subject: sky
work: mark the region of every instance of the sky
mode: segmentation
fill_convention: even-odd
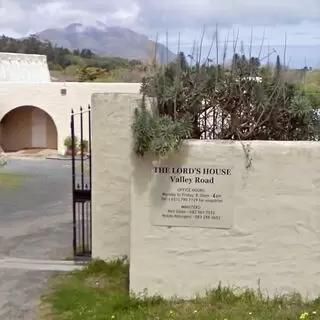
[[[24,36],[52,27],[63,27],[75,22],[93,26],[98,20],[109,26],[123,26],[144,34],[155,40],[156,36],[161,42],[166,43],[166,31],[168,35],[168,44],[171,50],[177,51],[179,46],[183,51],[191,51],[195,41],[199,44],[202,32],[205,28],[205,35],[203,41],[204,53],[208,48],[218,25],[218,41],[222,47],[227,39],[230,47],[239,31],[238,42],[239,46],[242,41],[245,47],[252,40],[255,52],[259,51],[263,38],[264,54],[275,51],[282,55],[281,49],[286,41],[288,48],[288,60],[305,62],[310,65],[320,65],[320,0],[270,0],[266,1],[250,0],[118,0],[56,0],[0,0],[0,33],[15,37]]]

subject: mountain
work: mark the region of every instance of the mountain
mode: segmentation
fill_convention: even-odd
[[[101,56],[118,57],[129,59],[144,60],[152,59],[152,52],[154,52],[155,42],[150,40],[145,35],[139,34],[129,29],[120,27],[109,27],[98,21],[93,25],[88,26],[78,23],[74,23],[64,28],[55,28],[47,29],[35,35],[42,41],[49,41],[55,44],[72,50],[79,49],[89,49],[93,52]],[[176,55],[167,49],[164,45],[157,43],[156,48],[158,61],[162,62],[166,62],[168,56],[168,61],[172,61]]]

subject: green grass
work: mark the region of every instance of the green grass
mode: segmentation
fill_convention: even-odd
[[[23,184],[24,180],[24,179],[28,176],[24,174],[12,173],[1,173],[0,171],[0,189],[12,189],[20,187]]]
[[[307,84],[310,84],[320,86],[320,70],[314,70],[310,72],[307,72],[306,76],[306,80]]]
[[[214,320],[240,320],[244,319],[267,320],[320,319],[320,298],[313,301],[304,302],[298,294],[290,296],[282,296],[274,298],[263,298],[261,294],[252,291],[236,292],[228,288],[219,287],[202,298],[186,301],[176,299],[172,300],[165,300],[160,297],[129,296],[127,291],[128,265],[120,261],[107,263],[100,261],[94,261],[84,270],[57,277],[52,280],[52,287],[49,294],[42,299],[42,305],[50,310],[50,317],[47,311],[44,319],[61,320],[103,320],[107,319],[136,320]]]

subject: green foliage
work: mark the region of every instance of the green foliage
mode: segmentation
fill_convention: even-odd
[[[320,85],[315,85],[309,84],[311,85],[307,85],[304,89],[309,100],[311,104],[314,109],[320,109]]]
[[[142,157],[149,152],[160,157],[170,152],[179,150],[182,141],[190,136],[192,129],[192,120],[187,116],[175,121],[167,115],[159,116],[153,115],[146,107],[145,101],[143,98],[140,108],[136,108],[135,110],[132,128],[134,147],[134,151],[137,155]]]
[[[261,67],[259,59],[252,57],[248,59],[243,55],[235,54],[229,67],[207,63],[186,64],[184,56],[180,54],[176,62],[158,70],[152,77],[146,78],[141,87],[141,91],[144,95],[156,98],[159,117],[166,120],[161,122],[161,132],[167,132],[161,135],[159,131],[153,138],[157,143],[157,147],[153,146],[153,149],[165,151],[174,149],[170,141],[175,141],[175,134],[171,127],[171,123],[178,122],[181,130],[184,125],[187,133],[185,136],[194,139],[264,140],[318,140],[320,135],[319,124],[319,116],[316,109],[318,102],[312,95],[304,90],[301,83],[294,83],[286,80],[286,70],[282,66],[278,55],[275,68]],[[154,120],[148,122],[148,132],[157,132],[152,126],[160,126],[160,120],[156,125]],[[145,132],[141,121],[136,131]],[[134,150],[139,150],[137,144]],[[187,116],[188,122],[184,121]]]
[[[143,62],[136,60],[129,60],[118,57],[102,57],[95,54],[90,49],[76,50],[71,50],[55,45],[48,41],[40,41],[35,35],[25,39],[16,39],[4,36],[0,37],[0,52],[24,53],[29,54],[39,54],[47,56],[48,65],[50,70],[63,71],[71,66],[75,66],[79,69],[91,68],[92,69],[102,71],[99,74],[95,73],[95,76],[82,77],[83,81],[93,81],[97,79],[97,76],[102,76],[107,72],[121,68],[124,68],[128,70],[133,70],[143,68]],[[72,75],[76,75],[73,71]]]
[[[65,138],[64,141],[64,145],[67,149],[68,150],[72,150],[73,142],[72,143],[72,138],[73,137],[69,136]],[[74,137],[74,147],[77,148],[78,144],[78,138],[76,137]]]
[[[79,139],[76,135],[74,138],[74,146],[75,150],[79,149],[86,152],[88,149],[89,145],[88,140],[84,139],[81,141],[79,141]],[[69,136],[65,138],[64,143],[65,148],[66,146],[67,151],[71,151],[72,149],[72,138],[73,137]]]
[[[280,80],[281,74],[281,70],[282,68],[279,55],[277,55],[275,70],[275,80],[278,81]]]
[[[303,299],[299,294],[283,295],[272,297],[265,296],[261,290],[235,289],[224,287],[220,284],[215,288],[207,291],[204,295],[188,300],[175,298],[171,299],[165,299],[158,295],[152,295],[145,291],[138,294],[129,294],[128,289],[129,263],[120,260],[107,262],[96,260],[81,270],[59,275],[52,282],[52,287],[42,299],[43,306],[46,306],[47,313],[40,319],[71,320],[103,320],[107,319],[136,320],[211,320],[215,319],[246,320],[252,319],[267,320],[274,319],[278,320],[319,319],[320,307],[320,299],[308,300]]]
[[[243,53],[240,58],[239,54],[235,53],[233,57],[233,64],[234,72],[240,76],[242,77],[249,76],[253,77],[259,75],[260,60],[258,58],[252,57],[248,60]]]
[[[290,102],[289,108],[289,112],[295,116],[302,117],[304,116],[304,114],[312,112],[313,108],[311,104],[310,100],[305,92],[300,90],[297,90],[292,98]]]
[[[83,140],[79,142],[79,146],[80,150],[87,151],[88,151],[88,147],[89,145],[88,140],[83,139]]]
[[[0,155],[0,168],[6,165],[7,163],[7,161],[5,157]]]
[[[86,66],[81,68],[77,71],[78,76],[78,80],[81,82],[89,82],[97,80],[100,77],[104,75],[106,71],[104,69],[91,67]]]

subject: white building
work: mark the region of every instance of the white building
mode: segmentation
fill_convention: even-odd
[[[0,144],[5,152],[10,152],[25,149],[35,148],[56,149],[61,153],[65,152],[64,139],[70,135],[70,113],[72,109],[79,111],[80,106],[87,107],[91,102],[91,94],[96,93],[110,92],[129,93],[137,93],[140,89],[140,83],[105,83],[51,82],[46,56],[8,53],[0,53]],[[83,128],[85,133],[87,129]]]

